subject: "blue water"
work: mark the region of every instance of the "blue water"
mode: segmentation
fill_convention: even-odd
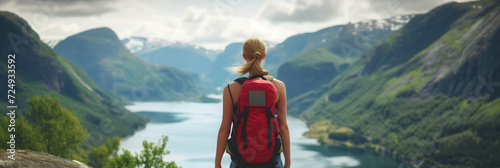
[[[128,149],[133,153],[142,151],[142,141],[144,140],[156,142],[163,135],[168,135],[169,141],[166,148],[171,151],[170,155],[166,156],[164,160],[173,161],[184,168],[203,168],[214,167],[214,162],[217,134],[221,119],[222,107],[221,103],[168,102],[138,102],[126,107],[133,112],[139,112],[145,115],[154,115],[153,122],[148,123],[145,129],[137,132],[132,136],[126,139],[121,143],[120,148]],[[349,168],[372,167],[402,167],[402,164],[391,158],[373,152],[361,150],[335,149],[323,147],[318,144],[316,140],[302,136],[303,133],[307,131],[306,125],[298,119],[293,117],[288,117],[289,128],[291,133],[291,155],[292,167],[299,168]],[[230,159],[229,154],[224,154],[222,162],[224,167],[229,167]],[[152,112],[157,112],[160,114],[150,113]]]

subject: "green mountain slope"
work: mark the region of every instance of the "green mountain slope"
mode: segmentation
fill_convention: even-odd
[[[402,28],[365,53],[360,60],[353,63],[343,72],[329,82],[290,100],[288,110],[293,115],[298,115],[306,120],[310,126],[309,136],[319,138],[324,144],[338,146],[352,146],[388,152],[409,163],[421,167],[500,167],[499,157],[500,117],[500,75],[500,50],[497,46],[500,42],[500,17],[498,17],[500,1],[481,1],[467,3],[449,3],[441,6],[424,15],[417,16]]]
[[[292,58],[287,60],[281,64],[278,70],[278,78],[287,84],[287,97],[295,97],[309,90],[316,88],[320,85],[330,81],[349,66],[350,61],[333,54],[325,49],[308,49],[308,50]]]
[[[74,110],[81,123],[89,132],[94,139],[89,138],[90,145],[97,145],[103,142],[107,138],[117,135],[123,137],[133,134],[134,131],[145,126],[147,119],[131,112],[125,109],[122,104],[116,97],[109,94],[96,85],[82,70],[72,63],[59,55],[47,45],[42,42],[37,34],[26,21],[14,14],[7,12],[0,12],[0,34],[3,38],[0,42],[0,53],[6,58],[1,60],[0,69],[0,80],[5,81],[0,88],[0,92],[7,94],[7,60],[7,55],[12,54],[16,54],[15,63],[15,87],[16,91],[15,98],[18,108],[17,113],[24,113],[28,108],[27,99],[33,96],[47,95],[59,98],[60,104],[67,109]],[[7,95],[0,102],[0,106],[7,107]],[[7,108],[2,108],[1,112],[6,112]]]
[[[58,53],[77,65],[88,74],[90,78],[96,82],[100,87],[106,90],[120,95],[132,101],[165,100],[182,100],[188,97],[199,96],[202,92],[197,74],[192,73],[188,73],[173,67],[156,65],[149,65],[136,56],[130,53],[112,30],[108,28],[97,28],[73,35],[58,43],[54,48]]]

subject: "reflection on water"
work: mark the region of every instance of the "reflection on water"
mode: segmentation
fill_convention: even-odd
[[[147,124],[146,128],[137,132],[131,137],[126,139],[121,143],[120,148],[128,149],[133,153],[142,151],[142,141],[145,140],[156,142],[162,135],[168,135],[169,141],[166,148],[172,152],[166,158],[167,161],[174,161],[179,165],[185,168],[213,167],[215,153],[217,134],[221,119],[222,107],[222,103],[205,103],[183,102],[178,103],[162,102],[139,102],[127,107],[131,111],[136,112],[153,119],[151,123]],[[347,149],[328,149],[319,145],[316,140],[302,136],[307,129],[306,125],[298,119],[290,116],[288,120],[292,143],[291,144],[292,167],[301,168],[307,167],[316,168],[321,168],[380,167],[398,167],[398,162],[386,156],[380,155],[370,151]],[[223,167],[229,167],[230,159],[229,154],[224,154],[223,161]]]
[[[175,123],[184,121],[190,118],[186,117],[180,117],[180,114],[182,113],[163,112],[154,112],[142,111],[137,113],[148,118],[150,118],[152,123]]]

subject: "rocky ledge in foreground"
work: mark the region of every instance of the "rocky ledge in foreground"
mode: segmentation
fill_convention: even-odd
[[[7,150],[3,149],[0,149],[0,167],[19,168],[35,168],[33,167],[40,168],[90,168],[86,165],[77,161],[61,158],[50,154],[39,152],[28,150],[16,150],[15,160],[12,160],[7,157],[11,154]]]

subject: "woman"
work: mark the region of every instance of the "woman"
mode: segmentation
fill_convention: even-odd
[[[233,109],[236,104],[241,87],[241,84],[237,82],[232,82],[225,87],[223,93],[223,118],[218,135],[215,162],[215,168],[221,168],[221,161],[226,145],[231,128],[231,126],[233,115]],[[233,71],[242,75],[249,72],[249,77],[256,75],[267,75],[269,72],[261,67],[261,61],[266,57],[266,46],[264,42],[257,38],[250,38],[243,44],[243,57],[247,63],[240,67],[233,68]],[[284,83],[276,79],[272,80],[272,81],[278,93],[278,95],[275,101],[277,109],[279,126],[279,133],[282,140],[284,159],[285,157],[284,167],[289,168],[291,163],[290,158],[290,140],[289,131],[286,119],[287,108],[286,91]],[[283,163],[278,155],[278,159],[279,167],[283,167]],[[231,168],[235,166],[234,160],[231,164]],[[263,80],[260,77],[253,80]]]

